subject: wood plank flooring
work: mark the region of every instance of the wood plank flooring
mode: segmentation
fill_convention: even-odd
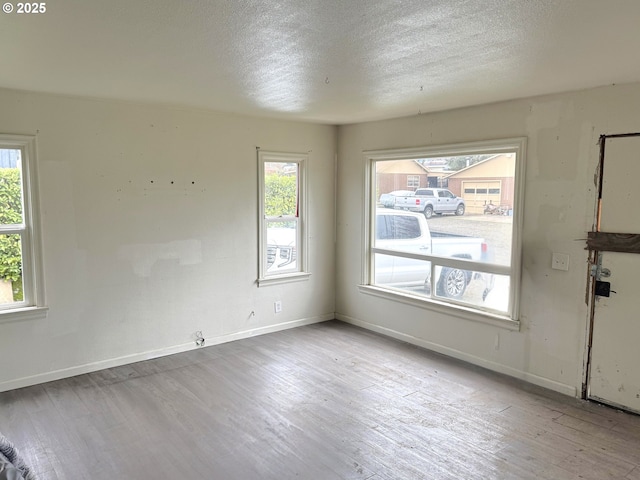
[[[640,417],[556,394],[339,322],[333,321],[229,343],[0,394],[0,431],[13,441],[42,480],[81,479],[212,479],[216,480],[289,479],[554,479],[640,479]]]

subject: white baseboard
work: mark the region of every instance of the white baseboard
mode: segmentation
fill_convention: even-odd
[[[500,373],[505,374],[554,391],[574,397],[578,396],[576,387],[558,382],[475,356],[413,336],[338,313],[329,313],[324,315],[271,325],[218,336],[205,338],[205,345],[210,346],[251,337],[330,320],[336,319],[439,353]],[[192,350],[199,349],[193,342],[168,347],[100,361],[21,378],[0,383],[0,392],[16,389],[96,371]]]
[[[448,347],[438,344],[391,329],[367,322],[342,314],[336,313],[335,318],[341,321],[397,339],[442,354],[503,374],[520,379],[535,385],[540,386],[573,397],[577,397],[577,387],[565,384],[501,364]]]
[[[196,346],[193,342],[162,348],[124,356],[52,371],[0,383],[0,392],[26,387],[38,384],[115,367],[201,348]],[[330,320],[335,318],[334,312],[322,315],[242,331],[224,335],[205,338],[205,346],[211,346],[251,337]]]

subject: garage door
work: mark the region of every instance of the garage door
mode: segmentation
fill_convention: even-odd
[[[485,206],[490,203],[497,205],[501,205],[501,182],[499,181],[486,181],[462,182],[462,197],[465,201],[467,213],[483,214]]]

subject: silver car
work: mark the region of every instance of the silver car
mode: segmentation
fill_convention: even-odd
[[[413,191],[405,190],[398,190],[387,193],[380,194],[379,202],[381,206],[388,208],[394,208],[396,201],[396,197],[400,196],[403,197],[408,195],[413,194]]]

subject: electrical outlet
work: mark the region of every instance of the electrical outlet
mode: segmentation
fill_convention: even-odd
[[[282,302],[280,301],[275,301],[274,304],[274,311],[277,315],[277,313],[281,313],[282,309]]]
[[[552,258],[552,269],[567,271],[569,270],[569,255],[561,253],[553,253]]]

